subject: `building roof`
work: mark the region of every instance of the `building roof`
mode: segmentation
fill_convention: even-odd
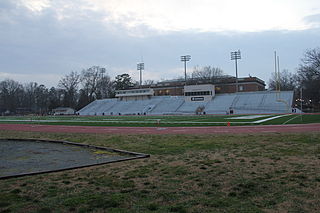
[[[222,85],[227,84],[231,84],[236,82],[236,77],[231,76],[227,75],[228,76],[219,76],[212,78],[191,78],[187,79],[187,85],[206,84]],[[142,88],[154,88],[171,87],[176,86],[180,87],[185,85],[185,83],[184,79],[175,79],[171,80],[167,80],[158,82],[154,84],[144,85],[142,85]],[[248,77],[238,78],[238,83],[248,83],[252,82],[257,83],[264,87],[266,85],[264,81],[257,77],[254,77],[250,76]],[[137,86],[136,86],[135,86],[130,89],[137,88]]]

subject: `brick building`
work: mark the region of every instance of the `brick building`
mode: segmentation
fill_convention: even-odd
[[[215,86],[215,94],[230,93],[236,93],[236,77],[224,76],[213,79],[190,79],[187,81],[187,85],[194,85],[211,84]],[[184,96],[184,88],[185,84],[184,80],[170,80],[168,81],[164,81],[149,85],[142,85],[142,88],[152,88],[154,92],[154,96]],[[238,78],[238,92],[245,92],[264,91],[266,86],[264,81],[256,77],[251,77]],[[135,87],[131,89],[136,89]]]

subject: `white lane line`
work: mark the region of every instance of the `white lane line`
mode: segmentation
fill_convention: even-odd
[[[282,117],[292,115],[290,114],[285,114],[283,115],[279,115],[277,116],[264,119],[252,122],[252,123],[256,124],[259,123],[257,124],[264,122],[275,119]]]
[[[269,115],[247,115],[245,116],[240,116],[236,117],[226,118],[224,119],[254,119],[264,117],[271,116]]]
[[[286,124],[292,120],[297,119],[295,118],[299,117],[303,115],[298,115],[290,119],[283,123],[284,124]]]

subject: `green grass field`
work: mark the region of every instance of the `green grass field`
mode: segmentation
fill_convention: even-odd
[[[157,126],[159,121],[161,126],[225,126],[228,122],[233,125],[259,125],[282,124],[290,124],[313,123],[320,123],[320,114],[283,114],[281,115],[233,115],[223,116],[219,115],[183,116],[94,116],[90,117],[74,116],[16,116],[0,117],[0,123],[8,123],[37,124],[60,125],[69,125],[92,126]]]
[[[35,138],[64,140],[152,154],[150,158],[141,160],[130,161],[82,169],[32,176],[28,176],[14,179],[0,180],[0,212],[133,212],[275,212],[320,212],[320,133],[278,134],[279,133],[259,134],[223,135],[125,135],[23,132],[12,131],[0,131],[0,138]]]
[[[120,135],[65,133],[47,133],[8,131],[0,130],[0,138],[36,138],[58,140],[63,140],[151,154],[151,158],[61,172],[3,180],[0,180],[0,212],[125,212],[261,212],[320,212],[320,133],[274,133],[223,135]],[[117,126],[156,126],[159,119],[161,126],[206,126],[225,125],[229,122],[233,125],[254,125],[320,123],[320,114],[275,115],[191,116],[117,116],[69,117],[62,116],[46,117],[26,116],[16,117],[0,117],[0,123],[14,123],[64,125]]]

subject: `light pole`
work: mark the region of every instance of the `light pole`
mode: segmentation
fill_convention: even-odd
[[[137,66],[137,70],[141,71],[140,72],[140,89],[142,86],[142,70],[144,70],[144,63],[138,63]]]
[[[301,113],[300,111],[301,124],[302,122],[302,117],[303,103],[303,99],[302,101],[303,95],[302,94],[303,90],[303,86],[301,86],[300,91],[300,107]]]
[[[181,61],[184,62],[184,66],[185,76],[185,86],[187,83],[187,79],[186,66],[186,62],[189,61],[190,61],[191,57],[190,55],[183,55],[185,56],[181,56]]]
[[[232,52],[231,53],[231,60],[235,60],[236,76],[236,92],[238,92],[238,75],[237,64],[237,60],[240,59],[241,59],[241,54],[240,50]]]
[[[100,69],[101,75],[102,80],[104,77],[104,73],[106,73],[106,68],[102,68]]]

